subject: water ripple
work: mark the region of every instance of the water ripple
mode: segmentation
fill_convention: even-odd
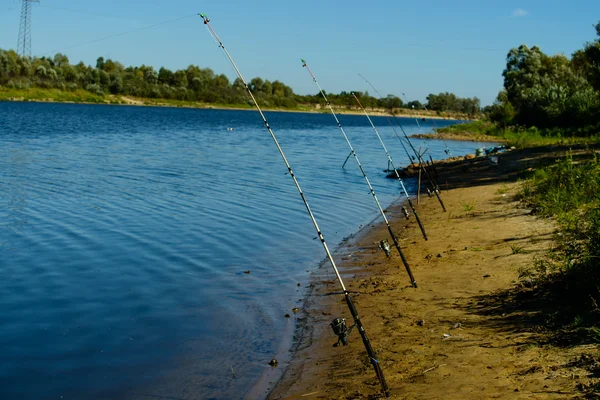
[[[311,223],[276,149],[252,112],[46,104],[0,103],[0,275],[0,326],[0,397],[34,399],[57,398],[132,398],[132,392],[191,398],[241,398],[262,373],[284,337],[289,336],[294,322],[283,318],[304,294],[298,286],[323,256]],[[348,151],[330,116],[283,113],[267,113],[331,247],[378,214],[358,168],[350,162],[340,169]],[[343,116],[343,120],[383,205],[389,204],[400,194],[397,183],[383,178],[386,160],[365,118]],[[380,129],[399,165],[404,162],[399,144],[391,141],[391,131]],[[443,154],[443,145],[430,140],[429,147],[434,156]],[[232,365],[241,379],[229,379]]]

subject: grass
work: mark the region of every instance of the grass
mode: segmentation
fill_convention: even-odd
[[[498,194],[506,194],[509,190],[509,188],[507,184],[502,184],[500,188],[497,190]]]
[[[525,249],[521,246],[514,244],[515,245],[510,245],[511,250],[513,255],[516,254],[521,254],[526,252]]]
[[[199,108],[240,109],[253,109],[254,105],[249,103],[235,104],[225,104],[207,103],[184,100],[137,98],[133,96],[122,96],[107,94],[95,94],[85,90],[79,89],[73,91],[57,89],[51,89],[35,88],[23,89],[11,88],[0,86],[0,101],[16,100],[23,101],[58,102],[83,103],[116,104],[128,104],[127,98],[146,106],[157,106]],[[304,105],[300,105],[294,108],[278,107],[265,107],[265,110],[311,111],[314,108]]]
[[[534,263],[523,275],[534,281],[538,297],[546,302],[549,308],[555,311],[548,322],[572,334],[577,334],[596,341],[589,333],[600,326],[600,311],[597,305],[600,300],[600,236],[600,158],[597,153],[590,152],[584,160],[575,160],[571,154],[548,167],[536,170],[522,186],[521,197],[536,213],[544,217],[552,217],[556,220],[559,230],[555,237],[556,247],[543,258],[536,259]]]
[[[464,211],[468,214],[472,213],[475,209],[476,207],[476,202],[473,200],[466,202],[461,201],[460,203],[462,206]]]
[[[437,133],[443,133],[459,135],[472,138],[471,140],[477,141],[480,137],[497,137],[499,142],[505,142],[508,147],[514,146],[520,148],[556,144],[571,144],[596,142],[600,141],[600,135],[597,134],[585,137],[576,137],[571,135],[572,132],[562,129],[547,129],[541,130],[534,127],[522,127],[514,126],[503,128],[490,121],[483,120],[461,124],[457,124],[437,129]]]
[[[50,101],[63,102],[86,103],[105,103],[105,96],[97,95],[87,91],[79,89],[74,91],[65,91],[58,89],[44,89],[40,88],[24,89],[13,89],[0,86],[0,101],[3,101],[15,99],[27,101]]]

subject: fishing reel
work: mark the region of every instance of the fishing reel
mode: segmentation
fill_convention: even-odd
[[[429,188],[427,188],[427,192],[429,197],[432,197],[433,195],[433,194]]]
[[[402,211],[406,219],[409,220],[410,214],[410,213],[406,207],[404,205],[402,208]]]
[[[210,21],[210,20],[207,16],[206,14],[202,13],[203,14],[199,14],[202,19],[204,20],[204,24],[208,24]]]
[[[330,324],[334,333],[338,337],[338,341],[332,347],[339,347],[340,343],[344,346],[348,346],[348,338],[351,332],[355,325],[353,325],[349,328],[347,327],[345,318],[335,318]]]
[[[388,241],[385,239],[384,239],[379,242],[379,248],[383,250],[385,253],[386,257],[390,258],[390,247]]]

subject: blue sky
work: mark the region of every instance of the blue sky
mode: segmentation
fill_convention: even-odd
[[[107,0],[100,1],[43,0],[33,8],[33,54],[50,55],[58,51],[66,53],[72,62],[94,64],[98,56],[119,60],[125,64],[163,66],[176,70],[191,64],[209,67],[234,79],[234,72],[195,13],[205,12],[247,80],[257,76],[271,80],[277,79],[289,85],[299,94],[316,93],[315,87],[299,60],[305,57],[325,91],[368,90],[367,86],[357,74],[362,73],[385,94],[406,95],[411,99],[424,100],[427,94],[448,91],[463,97],[478,96],[484,105],[491,103],[502,86],[501,74],[508,50],[523,43],[540,46],[544,52],[569,54],[594,38],[593,24],[600,20],[600,0],[555,1],[527,0],[495,2],[487,0],[423,1],[381,0],[365,1],[289,0],[221,1]],[[15,48],[19,26],[20,0],[0,0],[0,48]],[[166,21],[172,21],[146,29],[124,33]],[[125,34],[104,40],[100,39],[121,33]]]

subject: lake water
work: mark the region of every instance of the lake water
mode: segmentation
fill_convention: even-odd
[[[283,318],[303,297],[310,273],[325,256],[302,202],[271,139],[256,112],[58,104],[0,103],[0,378],[1,399],[93,399],[174,398],[178,399],[243,398],[268,368],[270,358],[287,351],[294,327],[293,318]],[[350,159],[345,169],[340,168],[349,151],[330,114],[269,113],[268,117],[316,215],[330,248],[377,216],[376,206],[355,163]],[[398,181],[384,179],[387,160],[365,117],[341,115],[341,119],[384,207],[399,197]],[[397,165],[407,165],[407,158],[384,118],[374,118]],[[454,155],[474,152],[475,144],[451,142]],[[428,141],[433,158],[444,157],[444,145],[437,141]],[[409,134],[418,131],[414,119],[402,119]]]

